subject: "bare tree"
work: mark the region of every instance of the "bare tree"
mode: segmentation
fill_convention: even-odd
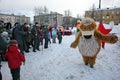
[[[35,7],[34,10],[35,15],[38,15],[42,13],[42,7]]]
[[[42,7],[38,7],[38,10],[39,14],[43,14],[43,7],[41,6]]]
[[[67,12],[68,14],[66,15],[70,16],[70,10],[68,8]]]
[[[47,14],[49,12],[47,7],[45,5],[43,9],[44,14]]]
[[[93,18],[94,20],[95,15],[95,11],[96,9],[94,3],[92,6],[91,14],[91,18]]]
[[[83,19],[82,18],[80,14],[77,14],[77,19],[79,20]]]
[[[77,13],[77,19],[81,18],[80,17],[79,13],[78,15]]]
[[[34,14],[37,15],[38,13],[38,11],[36,7],[34,7]]]
[[[69,9],[64,11],[66,17],[67,16],[71,16],[71,11]]]
[[[46,14],[48,13],[48,9],[45,5],[44,7],[40,6],[41,7],[35,7],[34,9],[35,15]]]
[[[68,8],[68,16],[71,16],[72,14],[70,10]]]
[[[67,15],[67,11],[65,9],[64,13],[66,17]]]

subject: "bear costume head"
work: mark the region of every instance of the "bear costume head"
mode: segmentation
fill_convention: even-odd
[[[94,36],[94,32],[96,28],[96,25],[93,19],[88,18],[84,18],[81,22],[80,28],[79,28],[82,35],[83,36],[87,39],[92,38],[90,37]]]

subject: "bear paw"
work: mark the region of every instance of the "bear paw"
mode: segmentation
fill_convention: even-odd
[[[112,44],[113,43],[116,43],[118,41],[118,37],[116,36],[112,36],[110,40]]]
[[[72,43],[71,43],[70,47],[72,48],[76,48],[78,44],[74,42]]]

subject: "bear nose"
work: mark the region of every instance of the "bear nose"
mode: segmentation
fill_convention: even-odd
[[[93,36],[91,35],[84,35],[85,40],[86,39],[89,39]]]

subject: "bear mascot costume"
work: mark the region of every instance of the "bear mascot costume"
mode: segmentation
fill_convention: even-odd
[[[76,39],[71,43],[70,47],[75,48],[78,46],[79,51],[82,55],[83,60],[86,66],[87,65],[89,64],[91,68],[93,68],[96,60],[97,55],[99,52],[101,48],[101,41],[103,40],[108,43],[112,43],[112,44],[117,42],[118,41],[118,37],[115,35],[110,34],[106,35],[103,34],[99,32],[97,28],[96,29],[96,24],[94,20],[90,18],[87,18],[87,17],[83,19],[82,20],[80,24],[79,29],[80,30],[77,35]]]

